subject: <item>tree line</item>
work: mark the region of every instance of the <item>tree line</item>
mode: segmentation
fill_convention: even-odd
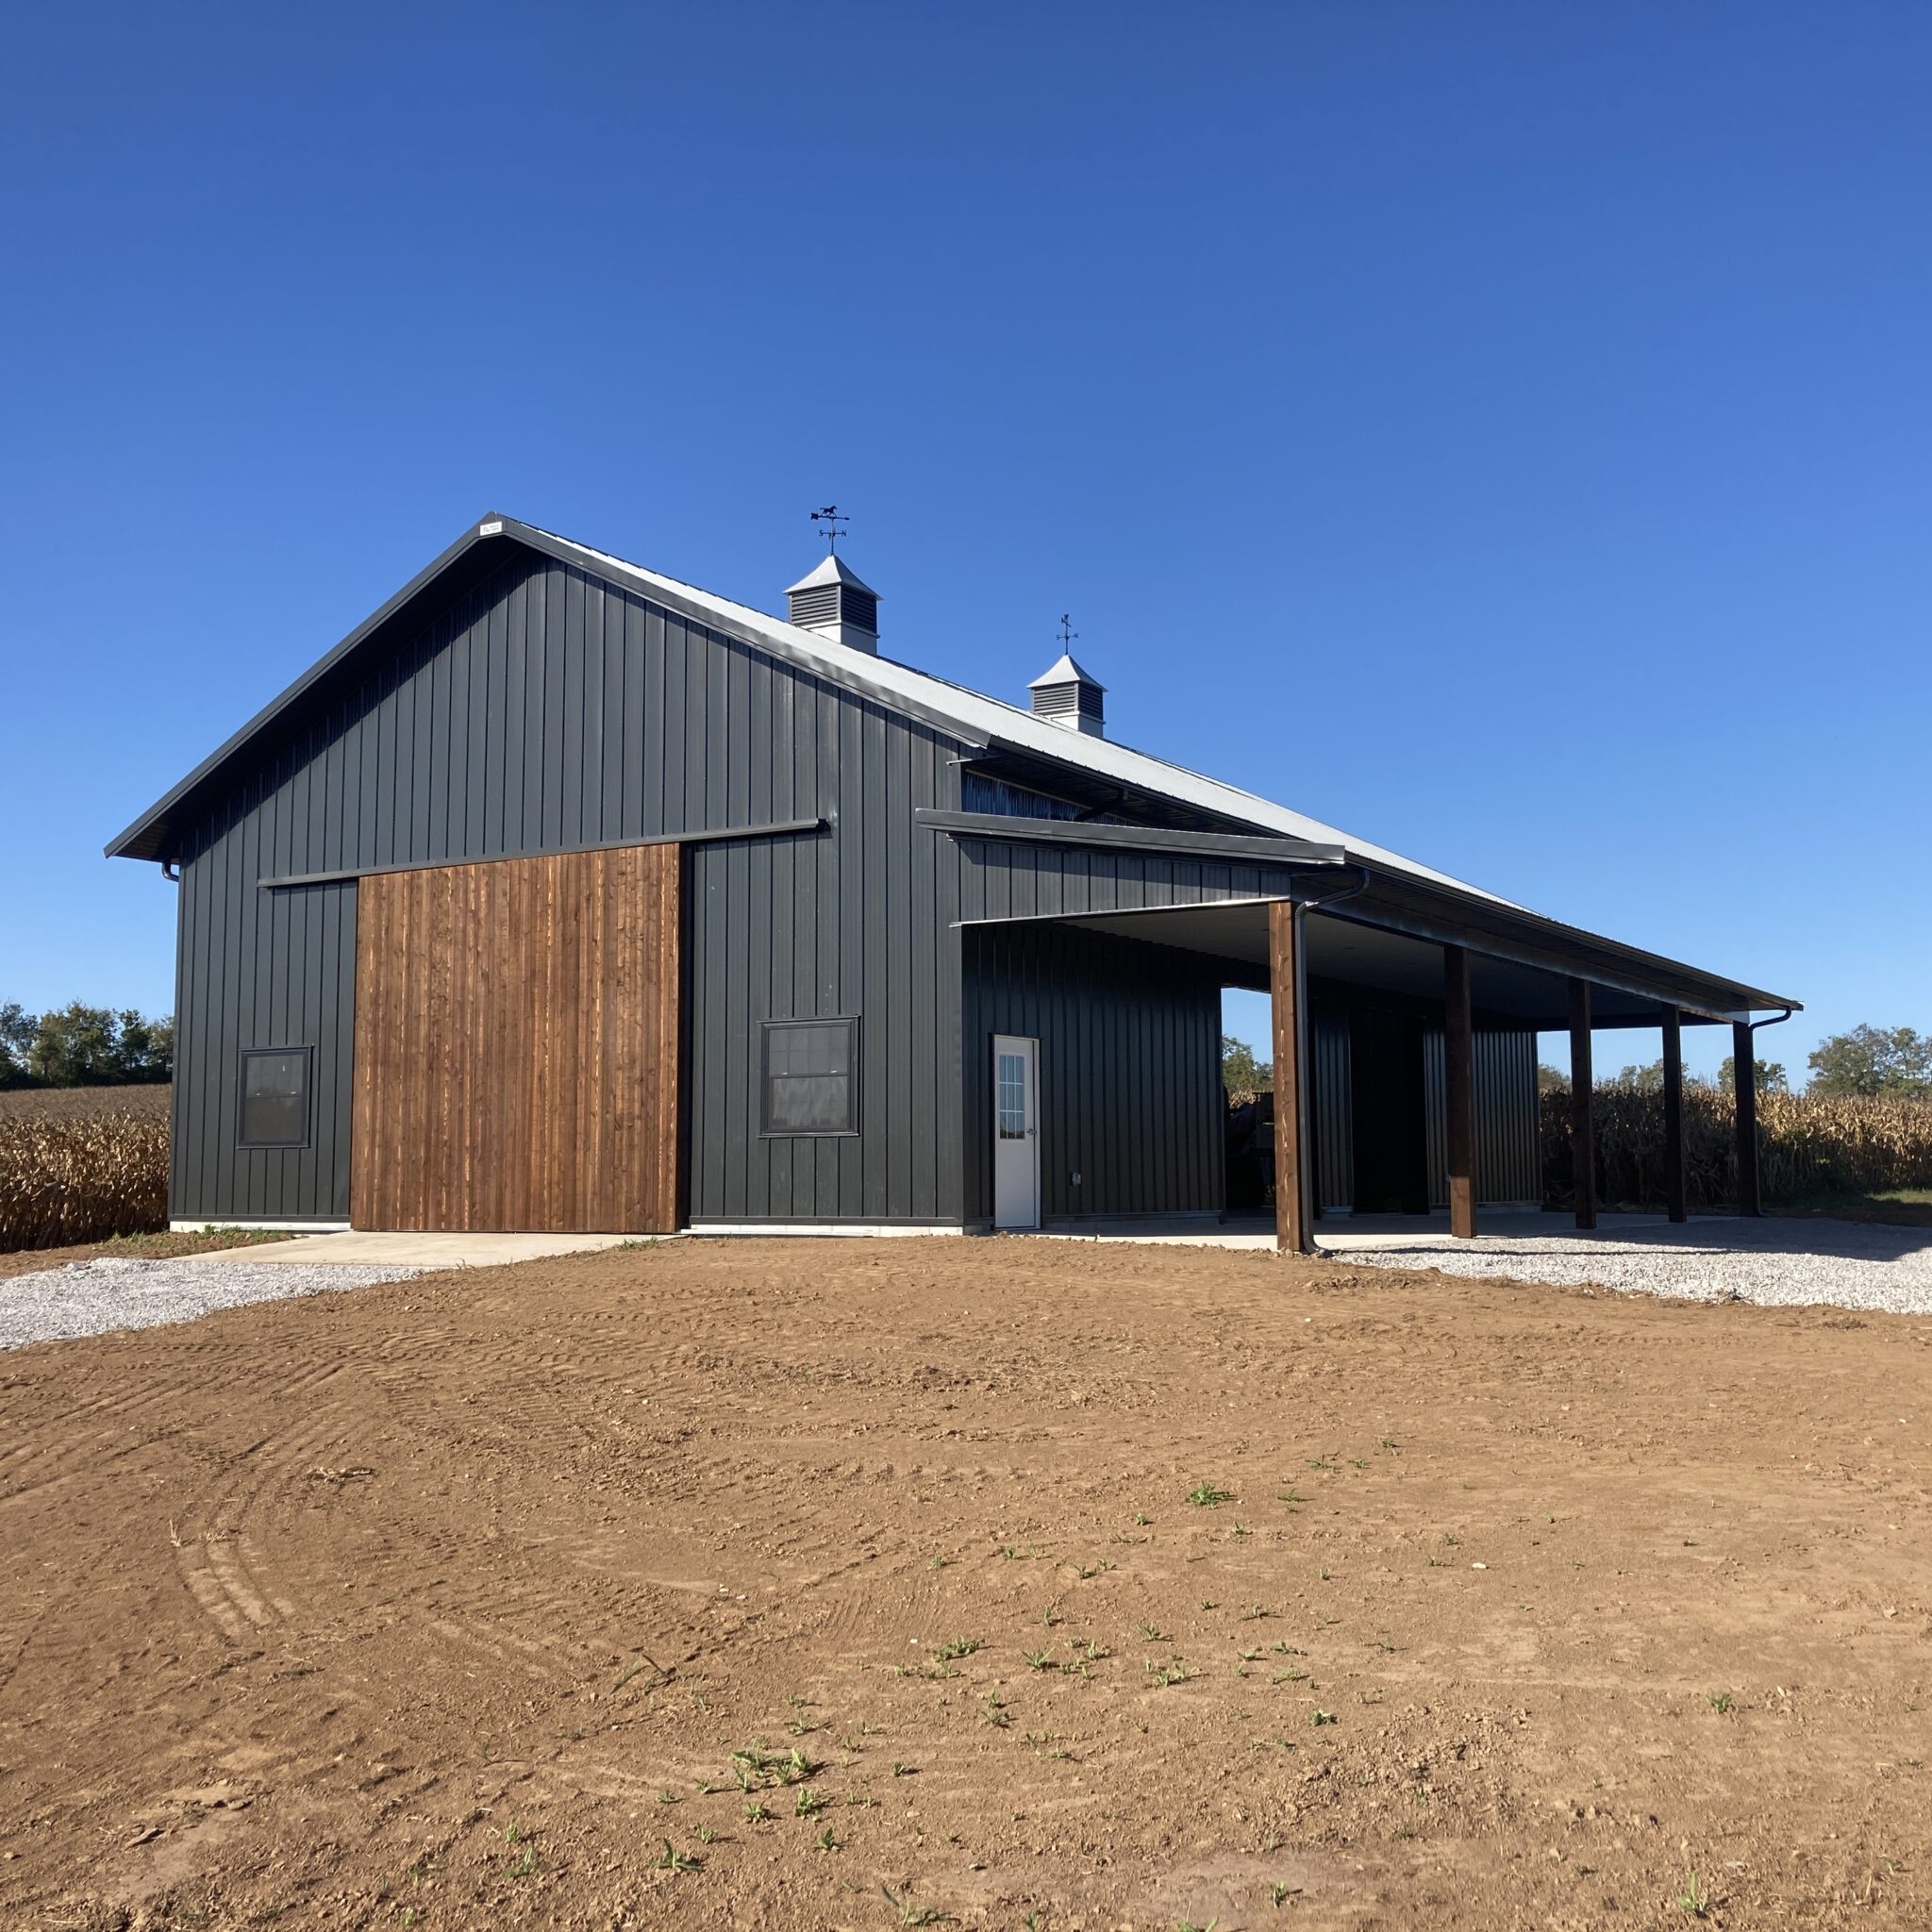
[[[34,1015],[17,1002],[0,1003],[0,1088],[112,1086],[167,1082],[173,1077],[174,1026],[172,1016],[150,1018],[134,1009],[113,1010],[75,1001],[63,1008]]]
[[[1807,1057],[1808,1075],[1804,1091],[1809,1096],[1932,1100],[1932,1034],[1922,1034],[1909,1026],[1881,1027],[1861,1024],[1844,1032],[1826,1037]],[[1626,1091],[1659,1091],[1663,1082],[1662,1059],[1644,1065],[1625,1065],[1615,1077],[1600,1084]],[[1792,1091],[1785,1065],[1778,1061],[1759,1060],[1755,1063],[1755,1083],[1759,1094]],[[1717,1085],[1726,1093],[1735,1091],[1735,1059],[1727,1055],[1720,1066]],[[1567,1075],[1545,1065],[1539,1070],[1542,1085],[1567,1086]]]
[[[1809,1054],[1807,1093],[1820,1096],[1932,1099],[1932,1034],[1922,1034],[1909,1026],[1879,1027],[1864,1024],[1826,1038]],[[1230,1092],[1257,1092],[1273,1087],[1272,1066],[1257,1059],[1251,1046],[1230,1036],[1222,1037],[1223,1083]],[[1597,1084],[1626,1091],[1660,1091],[1663,1083],[1662,1058],[1643,1065],[1629,1065]],[[1755,1085],[1760,1093],[1790,1091],[1789,1075],[1782,1062],[1759,1060],[1755,1063]],[[1568,1073],[1546,1063],[1539,1066],[1539,1086],[1545,1091],[1568,1088]],[[1726,1093],[1735,1091],[1735,1060],[1727,1055],[1721,1065],[1716,1085]]]

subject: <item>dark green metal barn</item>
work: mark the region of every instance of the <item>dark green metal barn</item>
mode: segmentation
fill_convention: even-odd
[[[180,884],[172,1212],[178,1221],[411,1227],[945,1229],[1219,1221],[1229,1210],[1218,1041],[1224,987],[1275,995],[1274,1212],[1285,1241],[1303,1245],[1318,1214],[1445,1206],[1467,1233],[1479,1202],[1538,1199],[1534,1033],[1661,1024],[1673,1066],[1680,1024],[1728,1023],[1748,1058],[1751,1017],[1791,1002],[1554,922],[1282,808],[1108,741],[1101,687],[1066,657],[1012,707],[880,656],[876,595],[836,558],[792,587],[783,622],[499,515],[485,518],[112,842],[109,855],[158,861]]]

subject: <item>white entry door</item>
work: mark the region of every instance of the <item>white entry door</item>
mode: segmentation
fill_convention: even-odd
[[[1040,1145],[1038,1130],[1038,1040],[996,1035],[994,1039],[994,1224],[997,1228],[1036,1228],[1040,1224]]]

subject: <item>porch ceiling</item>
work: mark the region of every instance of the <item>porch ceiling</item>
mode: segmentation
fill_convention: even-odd
[[[1000,921],[1001,925],[1052,923],[1177,948],[1223,961],[1228,983],[1265,992],[1269,988],[1268,902],[1242,901],[1055,917],[1049,921]],[[1443,996],[1442,945],[1341,914],[1310,908],[1306,921],[1308,978],[1347,989],[1434,1004]],[[1471,958],[1472,1005],[1479,1015],[1541,1030],[1565,1031],[1569,1023],[1567,974],[1473,950]],[[1662,1012],[1661,1001],[1592,980],[1592,1024],[1599,1027],[1657,1026]],[[1698,1024],[1699,1016],[1686,1011],[1686,1024]]]

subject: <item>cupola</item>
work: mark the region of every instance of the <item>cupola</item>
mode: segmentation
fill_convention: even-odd
[[[878,642],[877,596],[835,553],[827,556],[816,568],[787,590],[790,623],[853,648],[876,656]]]
[[[1042,720],[1089,735],[1104,738],[1104,687],[1064,652],[1056,663],[1029,685],[1032,713]]]

